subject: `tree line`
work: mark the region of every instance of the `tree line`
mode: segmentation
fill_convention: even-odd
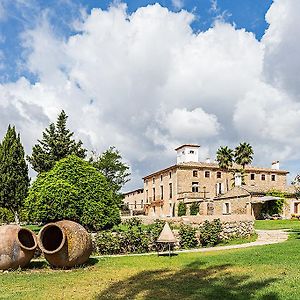
[[[120,191],[124,184],[129,181],[129,166],[123,162],[121,154],[115,147],[111,147],[98,156],[95,152],[91,158],[87,158],[87,149],[84,148],[81,140],[77,141],[74,138],[74,133],[67,128],[68,115],[62,110],[55,123],[51,123],[44,131],[40,140],[33,146],[31,156],[27,155],[25,160],[25,154],[21,139],[14,126],[9,125],[6,134],[0,144],[0,208],[10,211],[14,216],[15,222],[19,224],[19,216],[21,212],[22,219],[38,222],[53,221],[64,218],[76,220],[93,229],[99,229],[112,226],[119,221],[119,210],[122,200],[122,195]],[[37,173],[37,177],[31,186],[26,159]]]

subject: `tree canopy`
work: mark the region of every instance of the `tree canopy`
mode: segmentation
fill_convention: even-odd
[[[70,155],[56,163],[54,167],[49,171],[39,175],[31,187],[25,203],[26,212],[29,220],[43,223],[65,219],[73,220],[80,223],[86,227],[93,230],[97,230],[109,228],[120,222],[120,217],[118,200],[116,200],[108,182],[106,178],[88,162],[74,155]]]
[[[252,147],[249,143],[243,142],[245,143],[240,143],[235,149],[234,154],[235,162],[243,167],[244,170],[245,166],[251,163],[253,159],[253,156],[252,156],[254,153]]]
[[[226,146],[221,146],[217,151],[216,155],[217,153],[216,159],[220,168],[226,170],[228,170],[231,166],[232,168],[234,158],[234,154],[233,150]]]
[[[27,194],[30,180],[28,174],[28,167],[26,163],[24,150],[20,139],[20,135],[16,133],[15,128],[9,125],[6,135],[0,145],[0,207],[10,210],[15,216],[15,221],[19,223],[18,213],[22,207]]]
[[[115,147],[111,147],[104,152],[98,157],[91,160],[92,165],[106,177],[114,193],[117,198],[121,198],[121,194],[119,193],[124,184],[130,180],[129,177],[130,176],[129,167],[122,161],[122,157],[119,151]]]
[[[42,139],[38,140],[37,144],[33,146],[32,151],[32,155],[27,157],[27,159],[30,163],[33,169],[38,173],[46,172],[53,168],[54,164],[61,159],[66,157],[71,154],[75,154],[77,156],[81,158],[86,158],[86,149],[82,148],[82,143],[80,139],[77,143],[73,138],[74,133],[70,131],[67,127],[67,119],[68,117],[64,111],[62,110],[58,117],[56,124],[52,123],[44,131]]]

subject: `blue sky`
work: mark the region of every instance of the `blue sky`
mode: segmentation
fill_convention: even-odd
[[[272,160],[281,160],[281,167],[291,171],[291,178],[299,172],[300,124],[300,19],[300,1],[296,0],[216,0],[167,0],[158,2],[141,0],[124,2],[69,0],[0,0],[0,138],[4,135],[8,124],[14,124],[20,132],[27,155],[50,122],[54,121],[62,108],[69,114],[69,126],[83,142],[86,148],[100,153],[110,146],[116,146],[132,169],[132,179],[126,190],[142,186],[141,178],[150,172],[169,166],[175,162],[174,148],[185,143],[200,143],[200,159],[213,158],[219,146],[227,145],[233,148],[242,141],[250,142],[254,149],[254,165],[270,166]]]

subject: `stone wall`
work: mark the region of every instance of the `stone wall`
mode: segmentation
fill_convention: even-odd
[[[222,240],[226,240],[238,237],[248,237],[253,234],[254,234],[255,230],[254,229],[254,221],[246,220],[244,221],[232,221],[222,222],[222,227],[221,238]]]
[[[180,226],[182,224],[187,224],[192,226],[198,228],[207,220],[211,222],[215,219],[220,219],[222,226],[221,238],[224,240],[233,238],[238,237],[247,237],[251,235],[255,232],[254,227],[254,220],[253,216],[245,215],[214,215],[210,216],[196,216],[165,218],[159,218],[176,226]],[[155,220],[154,218],[150,218],[146,216],[139,216],[139,220],[140,218],[144,224],[152,224]]]

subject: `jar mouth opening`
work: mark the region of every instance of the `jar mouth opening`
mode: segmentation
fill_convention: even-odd
[[[58,225],[54,223],[50,223],[46,225],[45,225],[41,230],[38,237],[38,243],[40,248],[44,253],[49,254],[53,254],[59,251],[64,246],[66,238],[65,234],[62,228]]]
[[[36,235],[30,230],[26,228],[20,228],[18,231],[17,238],[20,245],[23,249],[28,250],[34,250],[37,246],[37,242]]]

